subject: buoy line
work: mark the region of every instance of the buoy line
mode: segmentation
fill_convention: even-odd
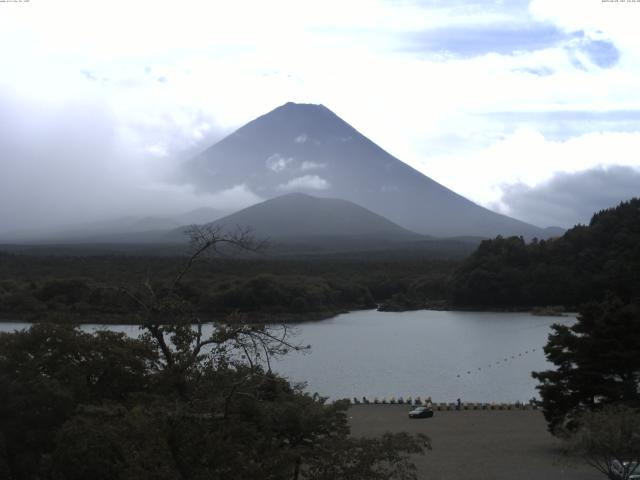
[[[470,375],[483,370],[483,367],[488,369],[490,368],[508,364],[510,364],[512,360],[525,357],[525,356],[538,351],[539,347],[534,347],[526,350],[509,355],[490,363],[486,364],[486,367],[480,366],[466,370],[466,372],[457,374],[456,377],[460,378],[466,375]]]

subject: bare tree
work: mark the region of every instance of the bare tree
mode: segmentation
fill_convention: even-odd
[[[608,406],[599,410],[587,412],[582,417],[581,428],[572,436],[573,446],[585,459],[587,463],[595,468],[610,479],[621,480],[627,480],[633,478],[632,475],[640,473],[640,411],[626,406]]]
[[[266,368],[267,373],[271,371],[270,357],[308,348],[289,342],[289,330],[286,325],[272,326],[251,324],[240,314],[232,314],[223,322],[205,325],[197,311],[184,297],[181,292],[182,282],[197,262],[211,256],[219,256],[237,252],[261,252],[267,247],[267,243],[254,238],[250,229],[237,228],[231,232],[218,225],[193,225],[185,233],[190,237],[190,251],[169,282],[159,282],[148,275],[141,284],[134,287],[119,288],[139,309],[141,327],[159,348],[165,368],[186,373],[201,362],[205,356],[227,362],[234,358],[255,367],[259,365]]]

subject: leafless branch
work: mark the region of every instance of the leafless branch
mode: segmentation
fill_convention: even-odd
[[[186,261],[175,277],[168,291],[173,292],[182,279],[191,268],[197,259],[209,251],[220,255],[221,253],[219,246],[226,245],[243,251],[252,252],[256,252],[264,250],[269,244],[265,241],[257,241],[254,237],[251,228],[244,228],[237,226],[233,231],[226,231],[222,225],[214,224],[208,224],[204,225],[192,225],[185,230],[185,234],[190,238],[190,244],[191,252]]]

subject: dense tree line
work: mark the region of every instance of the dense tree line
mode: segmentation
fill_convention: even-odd
[[[563,305],[573,309],[586,302],[603,300],[608,293],[613,293],[625,301],[631,299],[640,289],[640,201],[636,198],[611,209],[601,211],[593,216],[588,226],[579,225],[566,232],[562,237],[546,240],[537,240],[527,243],[520,237],[501,238],[483,241],[475,252],[462,264],[453,277],[451,288],[451,303],[460,306],[493,307],[526,307],[546,305]]]
[[[285,314],[290,318],[305,318],[310,314],[327,315],[350,309],[368,308],[402,298],[406,309],[446,299],[449,277],[457,262],[445,260],[397,258],[383,259],[314,257],[274,259],[255,258],[215,258],[195,265],[189,277],[180,286],[182,296],[189,299],[204,317],[219,318],[236,311],[250,314],[257,320]],[[145,257],[116,255],[79,257],[73,256],[40,256],[0,253],[0,317],[29,320],[48,319],[58,321],[130,321],[135,308],[130,298],[115,286],[125,286],[148,275],[155,282],[161,282],[172,276],[184,258],[175,256]]]
[[[196,304],[202,314],[214,317],[238,310],[269,315],[286,313],[302,316],[311,313],[331,314],[343,310],[381,305],[386,309],[399,310],[445,305],[470,308],[528,308],[536,306],[559,305],[574,309],[585,302],[603,300],[609,291],[624,299],[629,299],[640,285],[640,218],[639,200],[635,199],[594,215],[588,226],[577,225],[559,238],[526,242],[522,237],[498,238],[481,242],[476,251],[463,262],[397,253],[390,255],[360,254],[216,259],[195,267],[191,279],[182,286],[184,295]],[[0,253],[0,315],[9,318],[39,319],[45,313],[51,317],[126,316],[133,310],[128,299],[102,286],[125,284],[143,275],[162,280],[171,276],[182,259],[174,255],[156,256],[119,255],[55,256]]]

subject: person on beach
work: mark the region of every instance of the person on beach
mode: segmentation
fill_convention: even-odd
[[[457,405],[456,409],[459,410],[461,410],[461,400],[459,397],[457,400]]]

